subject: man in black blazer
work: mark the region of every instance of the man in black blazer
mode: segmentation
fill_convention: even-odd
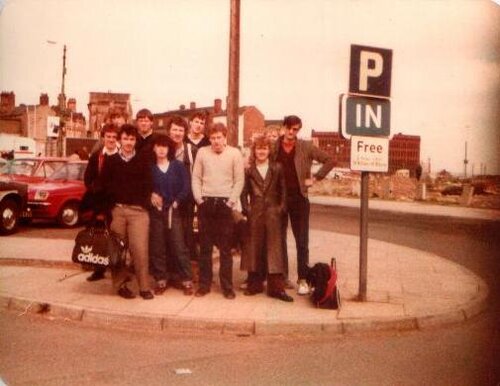
[[[117,141],[118,129],[114,124],[106,124],[101,131],[101,135],[103,142],[103,146],[91,155],[84,174],[84,182],[87,190],[82,199],[80,210],[83,211],[89,210],[93,212],[93,216],[92,220],[94,221],[102,216],[109,224],[111,220],[109,211],[106,210],[106,199],[99,180],[99,176],[103,169],[106,159],[110,156],[118,152],[118,145]],[[87,281],[96,281],[104,278],[105,268],[99,266],[87,279]]]

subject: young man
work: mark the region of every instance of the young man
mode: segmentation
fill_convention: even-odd
[[[289,216],[296,245],[297,253],[298,287],[298,295],[305,295],[309,293],[309,289],[306,280],[307,269],[309,261],[309,251],[308,247],[309,237],[309,218],[310,206],[308,198],[308,188],[317,180],[323,179],[334,166],[334,161],[329,155],[313,145],[311,141],[305,141],[296,137],[302,126],[301,118],[292,115],[285,118],[283,124],[284,134],[276,141],[275,159],[282,164],[285,178],[287,197],[287,215],[283,220],[284,236],[286,232]],[[324,164],[315,175],[311,177],[311,168],[313,159]],[[288,249],[284,248],[285,254]]]
[[[167,134],[173,141],[175,145],[175,158],[183,163],[188,174],[189,180],[189,186],[191,187],[192,172],[198,148],[189,142],[184,142],[186,138],[186,134],[188,130],[188,126],[183,117],[176,115],[170,119],[167,130]],[[193,225],[195,206],[195,202],[190,188],[189,191],[189,195],[179,209],[183,219],[184,229],[184,235],[186,244],[189,249],[191,259],[197,261],[198,259],[198,254],[196,244],[194,238]]]
[[[109,196],[112,209],[112,220],[110,228],[128,241],[129,248],[139,286],[140,296],[144,299],[150,299],[154,297],[150,289],[148,268],[149,211],[152,189],[151,165],[144,153],[136,152],[135,146],[137,141],[138,135],[137,129],[133,125],[124,124],[119,132],[120,148],[119,152],[109,157],[106,161],[102,174],[102,181],[105,191]],[[113,284],[120,296],[128,299],[136,297],[126,284],[132,279],[124,266],[113,270],[112,269]]]
[[[136,117],[136,123],[139,136],[137,140],[136,149],[138,152],[143,151],[148,153],[151,164],[154,164],[154,160],[153,145],[155,137],[153,133],[153,115],[150,110],[146,109],[142,109],[137,112]]]
[[[119,130],[122,125],[126,123],[128,119],[128,115],[124,112],[120,110],[111,110],[108,114],[105,119],[105,124],[102,128],[108,124],[112,124]],[[101,129],[101,136],[99,140],[95,143],[90,152],[91,155],[101,150],[104,145],[102,131],[104,129]]]
[[[80,208],[82,211],[91,210],[93,213],[93,220],[103,216],[110,223],[110,214],[106,209],[106,198],[101,186],[101,182],[98,178],[102,171],[107,158],[117,153],[118,151],[117,137],[118,133],[118,128],[112,124],[106,124],[101,131],[101,136],[103,140],[103,148],[91,155],[84,174],[84,182],[87,190],[83,197]],[[92,274],[86,279],[89,281],[96,281],[104,278],[105,268],[96,268]]]
[[[294,299],[286,293],[284,280],[285,266],[282,229],[281,223],[286,206],[286,188],[282,168],[279,163],[271,162],[269,157],[274,145],[265,135],[255,138],[252,148],[251,166],[246,170],[245,184],[241,198],[243,213],[248,216],[248,224],[249,238],[243,249],[241,268],[248,271],[248,285],[244,293],[246,295],[254,295],[264,291],[264,281],[267,280],[267,295],[290,303]]]
[[[193,295],[193,289],[191,264],[189,256],[189,251],[185,244],[182,220],[180,209],[183,202],[187,199],[190,192],[190,183],[188,175],[182,162],[175,159],[175,145],[169,137],[162,135],[155,137],[154,152],[156,156],[156,164],[152,167],[153,187],[153,196],[158,196],[152,200],[153,205],[150,211],[150,253],[151,257],[150,266],[151,272],[156,281],[155,293],[159,295],[166,290],[169,277],[167,266],[169,260],[173,262],[173,265],[180,276],[183,291],[185,295]]]
[[[244,184],[244,172],[243,159],[239,150],[226,144],[227,129],[223,123],[215,123],[208,131],[211,146],[199,149],[194,166],[192,180],[192,187],[194,198],[199,207],[200,241],[200,253],[199,266],[200,270],[199,287],[196,293],[198,297],[203,296],[210,292],[212,280],[212,258],[213,246],[217,245],[220,252],[220,265],[219,274],[222,291],[225,298],[230,299],[235,299],[232,280],[232,268],[231,239],[233,232],[233,223],[232,210],[239,198]]]
[[[190,118],[189,123],[190,129],[185,141],[199,148],[211,145],[210,144],[210,140],[205,136],[205,128],[207,116],[207,113],[198,111],[193,114]]]

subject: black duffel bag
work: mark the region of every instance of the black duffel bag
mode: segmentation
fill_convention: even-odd
[[[115,268],[125,264],[127,246],[125,242],[119,235],[114,232],[109,230],[106,226],[99,226],[94,224],[84,229],[78,233],[75,239],[75,244],[72,255],[72,261],[83,265],[87,267]]]

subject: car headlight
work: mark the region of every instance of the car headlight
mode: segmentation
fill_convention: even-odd
[[[35,192],[34,199],[38,201],[43,201],[47,200],[49,196],[49,191],[39,190]]]

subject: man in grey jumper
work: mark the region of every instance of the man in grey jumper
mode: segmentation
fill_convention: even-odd
[[[243,158],[239,150],[226,144],[227,128],[223,123],[215,123],[208,131],[210,145],[199,149],[194,165],[192,177],[192,189],[194,198],[198,206],[199,212],[200,252],[199,266],[200,270],[199,287],[195,295],[199,297],[209,294],[212,281],[212,259],[213,245],[217,246],[220,252],[220,264],[219,275],[222,291],[225,298],[230,299],[235,299],[232,280],[232,269],[231,240],[234,225],[232,211],[238,201],[244,185],[244,167]]]

